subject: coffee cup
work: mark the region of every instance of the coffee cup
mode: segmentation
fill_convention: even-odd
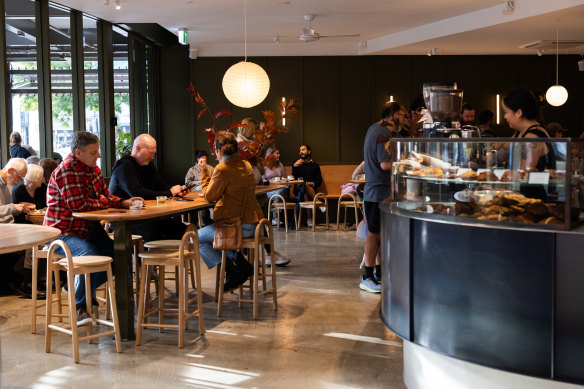
[[[290,180],[294,180],[294,176],[290,175],[286,177],[288,178],[286,179]]]
[[[165,204],[167,200],[167,197],[165,196],[158,196],[156,197],[157,203],[158,205],[163,204]]]
[[[137,208],[142,208],[144,204],[144,201],[140,199],[135,199],[137,200],[133,200],[132,205]]]
[[[281,179],[281,177],[274,177],[273,180],[276,181],[280,181]]]

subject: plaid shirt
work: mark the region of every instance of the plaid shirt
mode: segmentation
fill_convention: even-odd
[[[77,236],[87,240],[89,236],[87,221],[73,217],[72,212],[82,212],[93,211],[108,208],[122,208],[122,199],[110,194],[98,167],[92,168],[76,158],[73,154],[69,154],[51,175],[47,190],[47,209],[43,225],[59,228],[64,235]]]

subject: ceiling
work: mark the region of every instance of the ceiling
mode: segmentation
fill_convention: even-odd
[[[560,41],[568,40],[581,42],[561,48],[560,53],[584,54],[584,0],[516,0],[512,11],[506,12],[508,1],[491,0],[247,0],[247,56],[377,55],[424,55],[433,47],[437,55],[522,54],[536,55],[536,48],[525,49],[519,46],[539,40],[555,41],[558,26]],[[197,56],[244,56],[244,0],[121,0],[121,10],[116,10],[110,0],[56,0],[61,4],[116,23],[156,23],[175,33],[181,27],[187,29],[191,49],[197,49]],[[302,42],[297,37],[308,24],[304,19],[305,14],[317,15],[311,26],[321,35],[360,34],[360,37],[324,38],[314,42]],[[545,54],[555,54],[555,47],[546,47]],[[280,43],[274,42],[276,35]]]

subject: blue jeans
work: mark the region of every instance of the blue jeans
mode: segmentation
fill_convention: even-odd
[[[281,188],[267,193],[267,195],[268,199],[277,194],[282,196],[288,201],[289,195],[288,197],[289,191],[289,186],[285,186],[284,188]]]
[[[75,236],[70,236],[64,235],[59,238],[67,244],[73,256],[96,255],[113,257],[113,242],[101,226],[98,224],[89,228],[90,235],[88,240]],[[85,275],[75,275],[75,299],[77,308],[85,307],[86,303],[85,282]],[[90,274],[91,286],[91,297],[95,297],[95,289],[107,281],[107,272],[99,272]],[[54,252],[62,255],[66,255],[59,246]]]
[[[211,268],[221,264],[222,255],[220,250],[213,249],[213,245],[215,230],[215,222],[198,230],[199,244],[199,248],[200,254],[207,267]],[[242,238],[249,238],[254,237],[257,223],[247,223],[242,225]],[[230,259],[235,259],[236,255],[236,251],[227,251],[227,257]]]

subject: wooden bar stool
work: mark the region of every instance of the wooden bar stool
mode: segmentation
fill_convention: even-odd
[[[38,283],[37,285],[38,273],[39,259],[47,259],[48,255],[48,248],[41,248],[37,246],[33,246],[32,251],[32,283],[31,320],[31,333],[36,334],[36,320],[38,316],[45,316],[47,312],[39,312],[38,308],[46,308],[46,302],[38,303],[37,298]],[[60,272],[55,272],[55,288],[57,296],[52,302],[57,304],[57,308],[58,314],[62,314],[62,307],[63,305],[60,294],[61,292],[60,287],[61,289]],[[58,254],[54,253],[55,258],[60,259],[65,258]],[[62,317],[58,320],[62,322]]]
[[[66,243],[60,240],[56,240],[50,244],[47,261],[46,315],[45,330],[45,352],[50,353],[52,331],[55,330],[66,333],[72,336],[74,359],[75,363],[79,363],[79,341],[88,340],[90,344],[94,338],[115,335],[116,349],[118,353],[122,351],[116,304],[114,296],[112,272],[111,268],[112,258],[105,256],[77,256],[73,257]],[[90,273],[107,272],[107,278],[109,289],[110,306],[113,321],[102,320],[97,318],[93,315],[91,303],[91,288]],[[52,314],[52,272],[67,271],[68,292],[69,306],[67,315]],[[87,324],[87,335],[79,338],[78,331],[74,286],[74,279],[77,274],[85,276],[86,292],[86,303],[87,311],[93,321]],[[112,331],[101,332],[93,334],[92,322],[102,324],[113,328]],[[69,319],[69,324],[60,325],[52,322],[54,317],[61,318],[66,315]],[[58,259],[54,252],[57,247],[61,247],[66,254],[64,258]]]
[[[142,279],[140,286],[138,305],[138,317],[136,337],[136,345],[141,345],[142,328],[153,327],[161,329],[168,328],[178,328],[178,348],[184,348],[184,330],[188,328],[188,319],[195,316],[199,317],[199,328],[201,336],[205,333],[203,312],[198,235],[193,229],[186,231],[180,242],[179,249],[175,251],[164,249],[151,249],[140,254],[142,261],[141,271]],[[165,266],[173,266],[178,268],[178,286],[177,293],[179,306],[175,309],[169,309],[165,307],[164,290],[164,277],[159,278],[158,308],[145,310],[145,300],[151,298],[146,292],[146,284],[151,266],[159,266],[163,275]],[[190,262],[194,262],[194,270],[196,281],[196,297],[189,299],[188,294],[187,270]],[[164,317],[169,315],[178,316],[178,324],[164,324]],[[157,312],[159,317],[159,324],[147,323],[146,319]],[[189,304],[197,300],[197,309],[189,313]]]
[[[312,210],[313,216],[312,231],[315,232],[316,220],[316,212],[319,207],[325,207],[326,221],[326,229],[330,228],[329,227],[328,202],[325,194],[321,192],[317,193],[312,201],[306,201],[300,202],[299,212],[298,217],[298,222],[296,227],[298,231],[299,230],[301,222],[302,209]],[[318,200],[321,199],[321,201]]]
[[[344,193],[340,195],[338,200],[337,217],[336,229],[339,230],[340,212],[342,207],[344,210],[344,223],[343,228],[347,228],[347,208],[353,208],[355,215],[355,229],[359,222],[358,216],[358,212],[360,205],[361,207],[362,202],[358,201],[355,195],[351,193]],[[343,201],[343,198],[348,198],[348,200]]]
[[[254,238],[248,238],[242,239],[242,244],[239,250],[248,249],[248,260],[251,259],[254,269],[253,277],[249,277],[250,284],[246,286],[243,285],[239,287],[239,296],[238,300],[240,309],[245,301],[253,304],[253,319],[256,320],[258,315],[258,296],[271,293],[273,302],[273,309],[277,311],[277,293],[276,270],[275,263],[271,267],[271,288],[267,289],[265,257],[265,252],[264,248],[266,244],[270,245],[272,252],[274,251],[273,229],[270,221],[264,218],[260,220],[256,228]],[[231,291],[224,291],[226,259],[226,251],[223,249],[221,266],[217,270],[215,299],[218,303],[217,317],[221,317],[222,313],[223,298],[224,294]],[[243,287],[249,288],[249,299],[243,299]],[[258,284],[261,279],[263,288],[260,292]]]
[[[275,211],[277,216],[277,226],[279,229],[280,221],[280,211],[283,211],[284,215],[285,227],[286,234],[288,231],[288,225],[287,212],[290,208],[293,210],[295,225],[295,227],[298,223],[296,208],[296,204],[292,202],[287,202],[283,196],[278,194],[274,194],[269,200],[268,207],[268,220],[271,221],[272,213],[272,207]],[[278,198],[282,202],[275,202]]]

